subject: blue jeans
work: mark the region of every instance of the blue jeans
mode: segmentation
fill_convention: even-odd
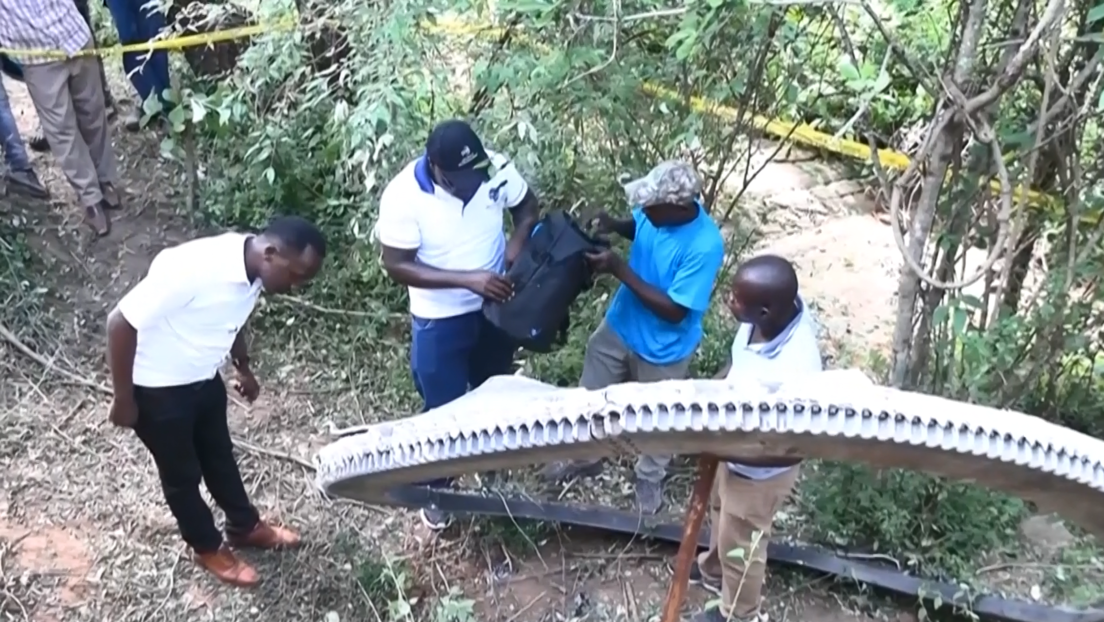
[[[11,171],[25,171],[31,169],[30,161],[16,123],[5,88],[0,84],[0,147],[2,147],[5,162]]]
[[[492,376],[509,374],[517,345],[504,333],[489,323],[480,310],[459,316],[437,319],[412,318],[411,368],[416,389],[424,400],[423,412],[446,404],[463,396],[471,388],[477,388]],[[451,477],[422,483],[431,487],[445,487],[452,483]]]
[[[148,4],[148,0],[105,0],[116,26],[121,44],[144,43],[157,37],[166,26],[165,15],[151,6],[143,6]],[[163,49],[151,53],[141,52],[130,52],[123,55],[124,68],[136,91],[143,102],[152,95],[157,95],[164,103],[163,92],[171,87],[168,56]]]

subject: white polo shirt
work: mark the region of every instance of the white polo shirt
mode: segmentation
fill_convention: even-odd
[[[823,363],[817,336],[816,325],[806,307],[794,332],[774,357],[766,357],[761,353],[764,343],[749,343],[754,327],[747,323],[740,323],[731,347],[731,367],[726,379],[753,378],[768,380],[787,381],[804,374],[823,372]],[[753,480],[769,479],[794,467],[761,467],[729,463],[728,470]]]
[[[384,246],[404,250],[417,249],[417,262],[443,270],[467,271],[488,270],[502,273],[504,265],[505,239],[503,228],[503,211],[519,206],[529,190],[527,183],[513,164],[503,155],[487,151],[494,169],[490,181],[482,185],[470,202],[466,205],[433,183],[422,157],[408,164],[385,188],[381,197],[375,235]],[[481,309],[483,298],[465,289],[424,289],[409,287],[410,314],[423,319],[437,319],[457,316]]]
[[[161,251],[152,261],[147,275],[124,296],[117,306],[121,314],[137,331],[137,345],[133,373],[133,384],[144,387],[164,387],[184,385],[212,379],[226,360],[235,339],[253,311],[262,288],[260,280],[250,283],[247,277],[244,255],[248,234],[228,233],[216,236],[201,238]]]

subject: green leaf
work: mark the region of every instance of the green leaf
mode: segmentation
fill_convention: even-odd
[[[965,331],[969,317],[969,313],[964,309],[955,306],[952,313],[952,334],[956,336],[961,336]]]
[[[841,60],[838,66],[841,76],[847,81],[858,81],[861,77],[857,68],[847,60]]]
[[[1104,19],[1104,3],[1102,3],[1089,10],[1086,16],[1086,23],[1091,24]]]
[[[693,32],[690,36],[683,40],[682,44],[676,49],[675,55],[677,60],[682,61],[690,57],[694,49],[697,38],[697,33]]]
[[[685,28],[681,28],[670,35],[665,42],[665,46],[669,49],[675,49],[677,45],[681,43],[693,33],[692,29]]]
[[[963,294],[958,297],[958,301],[964,306],[979,310],[983,310],[983,304],[981,300],[975,296],[967,294]]]
[[[932,322],[933,326],[939,326],[946,322],[949,312],[947,305],[940,305],[934,309],[932,316]]]
[[[173,132],[178,133],[183,131],[186,118],[186,114],[182,106],[178,105],[171,110],[168,115],[168,119],[173,127]]]
[[[142,102],[142,109],[144,113],[151,116],[160,113],[163,109],[160,99],[155,97],[150,97]]]
[[[745,549],[741,547],[737,547],[726,554],[727,557],[741,560],[745,559],[746,554]]]
[[[190,103],[192,110],[192,120],[193,124],[199,124],[205,119],[207,112],[206,106],[199,102],[193,99]]]
[[[872,89],[873,93],[880,93],[890,86],[892,79],[888,72],[882,71],[875,80]]]
[[[519,1],[511,2],[507,5],[509,9],[521,13],[535,13],[544,12],[552,9],[554,7],[551,3],[538,0],[521,0]]]

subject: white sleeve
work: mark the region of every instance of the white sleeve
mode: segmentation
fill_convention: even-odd
[[[377,239],[385,246],[398,249],[407,250],[418,249],[421,245],[420,229],[416,214],[417,206],[408,201],[402,201],[401,196],[386,188],[380,199],[378,219],[374,229]]]
[[[118,304],[117,308],[130,325],[139,331],[149,327],[173,311],[183,308],[193,300],[197,292],[196,287],[199,280],[179,269],[171,261],[163,260],[159,263],[156,258],[151,264],[148,274],[123,297]]]
[[[503,154],[488,150],[488,155],[496,172],[490,183],[492,187],[497,189],[500,194],[499,200],[506,209],[512,209],[518,207],[525,198],[529,191],[529,185],[511,160]]]

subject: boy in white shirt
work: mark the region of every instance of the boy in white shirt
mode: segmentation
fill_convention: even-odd
[[[788,460],[747,464],[727,463],[718,471],[711,518],[712,524],[710,546],[698,559],[691,571],[691,582],[722,595],[720,607],[697,613],[690,622],[713,622],[753,619],[758,615],[766,570],[767,547],[774,517],[792,490],[799,472],[799,461]],[[798,279],[790,262],[778,256],[762,255],[746,261],[737,268],[725,302],[740,324],[731,348],[729,362],[716,378],[760,378],[766,380],[789,380],[802,374],[822,372],[823,368],[816,327],[804,303],[798,295]],[[728,554],[738,548],[744,551],[743,559]]]

